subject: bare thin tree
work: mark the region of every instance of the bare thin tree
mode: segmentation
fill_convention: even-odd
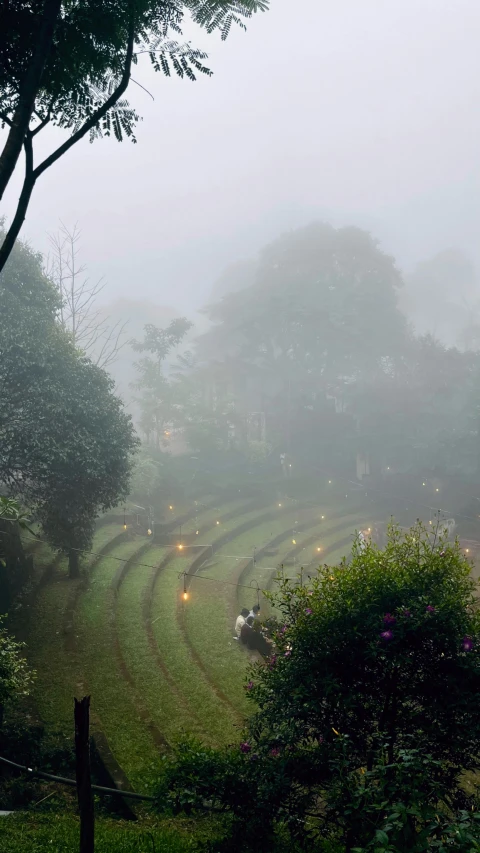
[[[81,233],[76,223],[70,230],[61,222],[57,233],[48,235],[53,252],[47,259],[46,272],[59,291],[61,302],[59,313],[59,322],[70,334],[74,345],[85,353],[95,364],[105,369],[115,361],[121,349],[129,342],[125,333],[127,323],[120,320],[112,325],[109,320],[95,304],[106,283],[103,278],[92,285],[86,275],[86,265],[79,262],[79,244]]]

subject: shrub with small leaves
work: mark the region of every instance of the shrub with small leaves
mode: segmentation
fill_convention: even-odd
[[[362,550],[354,547],[351,563],[320,568],[309,590],[279,578],[275,604],[281,615],[275,635],[277,650],[267,665],[256,664],[249,674],[245,693],[256,705],[236,754],[239,768],[249,782],[234,791],[240,802],[232,803],[231,794],[221,792],[222,765],[216,765],[216,804],[243,822],[242,829],[270,804],[269,821],[287,828],[294,842],[319,851],[326,837],[340,842],[342,850],[402,851],[425,850],[424,838],[443,838],[428,824],[431,819],[445,828],[445,837],[461,819],[460,808],[472,814],[467,834],[475,831],[474,804],[462,790],[462,773],[480,769],[480,623],[469,566],[458,545],[435,540],[419,522],[407,535],[391,525],[387,546],[382,551],[371,544]],[[394,808],[406,809],[409,836],[386,828]],[[170,767],[169,781],[175,786],[175,762]],[[261,773],[258,777],[253,756],[258,756]]]

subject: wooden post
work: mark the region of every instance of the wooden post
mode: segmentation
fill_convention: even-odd
[[[75,724],[76,779],[77,785],[77,794],[80,818],[80,853],[94,853],[94,805],[91,784],[90,763],[89,719],[90,695],[79,700],[75,699],[75,708],[74,712]]]

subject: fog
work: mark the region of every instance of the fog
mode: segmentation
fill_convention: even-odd
[[[145,62],[133,76],[153,97],[132,83],[128,96],[143,117],[137,131],[137,144],[110,139],[78,145],[39,180],[22,234],[38,249],[47,251],[47,232],[56,229],[59,220],[82,227],[82,255],[92,278],[106,276],[105,301],[134,296],[190,315],[209,298],[213,283],[227,264],[251,256],[282,232],[320,218],[335,225],[352,224],[369,229],[406,272],[439,251],[453,247],[464,251],[479,265],[480,152],[480,7],[471,0],[388,0],[337,0],[333,2],[273,0],[270,12],[250,20],[246,34],[235,28],[226,42],[193,30],[185,35],[207,50],[214,77],[191,82],[157,76]],[[11,217],[20,181],[20,173],[10,187],[4,212]],[[53,131],[43,139],[36,160],[63,134]]]

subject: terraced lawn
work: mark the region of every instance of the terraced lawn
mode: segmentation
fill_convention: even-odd
[[[221,547],[209,564],[194,577],[190,579],[189,591],[190,595],[189,603],[182,613],[187,637],[192,650],[202,664],[211,684],[220,689],[232,707],[245,715],[252,706],[247,702],[243,689],[246,673],[247,658],[243,650],[233,638],[232,610],[231,605],[232,596],[235,592],[235,577],[238,573],[239,563],[252,554],[255,547],[259,548],[279,533],[285,532],[287,537],[296,520],[301,524],[312,510],[297,509],[262,522]],[[254,603],[253,589],[250,604]]]
[[[182,599],[182,582],[178,578],[178,572],[188,569],[189,562],[179,558],[160,573],[155,586],[152,604],[153,629],[160,655],[184,701],[196,718],[190,725],[190,730],[195,731],[194,722],[201,727],[197,731],[207,742],[220,744],[231,742],[235,735],[235,724],[240,724],[239,714],[219,698],[202,671],[193,658],[182,627],[184,611],[197,606],[196,601],[190,598],[186,603]]]
[[[130,559],[145,543],[144,538],[135,537],[125,541],[97,563],[92,571],[88,586],[79,603],[78,611],[78,648],[85,677],[84,690],[92,695],[92,708],[115,756],[126,773],[132,784],[140,789],[144,788],[158,764],[158,753],[153,735],[146,726],[136,692],[126,678],[118,658],[113,621],[114,604],[112,582],[120,564],[115,558]]]
[[[188,557],[177,556],[160,573],[155,589],[153,612],[153,632],[158,644],[158,649],[153,648],[148,636],[144,610],[145,598],[149,593],[156,570],[133,565],[120,587],[116,608],[116,626],[123,658],[137,690],[142,697],[154,721],[167,743],[172,744],[182,732],[190,732],[204,738],[207,727],[202,724],[198,709],[187,688],[184,660],[181,653],[182,636],[176,629],[176,609],[180,594],[179,572],[188,568]],[[141,562],[158,565],[168,552],[159,546],[153,546],[141,556]],[[201,679],[201,675],[190,662],[191,667],[188,676],[196,681]]]

